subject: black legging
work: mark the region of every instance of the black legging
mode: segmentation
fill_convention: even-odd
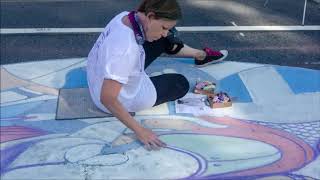
[[[162,74],[164,75],[155,76],[150,78],[154,85],[156,89],[157,94],[157,98],[156,102],[154,106],[170,101],[173,101],[182,97],[189,91],[189,83],[188,81],[183,75],[179,74]],[[145,69],[158,57],[164,52],[168,53],[168,49],[172,49],[173,45],[173,43],[169,41],[170,37],[168,38],[162,38],[156,41],[152,42],[145,42],[143,46],[145,51],[146,56],[145,65]]]

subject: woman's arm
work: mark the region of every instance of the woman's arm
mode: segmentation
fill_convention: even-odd
[[[158,149],[165,146],[165,143],[162,142],[157,136],[157,135],[150,130],[141,126],[125,109],[121,103],[118,99],[118,96],[120,92],[122,86],[119,82],[112,80],[107,80],[105,79],[102,86],[101,97],[101,101],[104,106],[117,118],[125,125],[136,133],[138,139],[145,145],[148,150],[153,149],[153,150]]]

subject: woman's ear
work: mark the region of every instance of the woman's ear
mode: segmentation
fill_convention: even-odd
[[[156,16],[154,12],[149,12],[146,16],[149,20],[154,19],[156,19]]]

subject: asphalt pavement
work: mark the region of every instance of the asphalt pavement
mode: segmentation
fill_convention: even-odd
[[[227,61],[252,62],[320,69],[320,31],[306,31],[250,31],[241,32],[237,31],[189,32],[180,32],[180,36],[186,44],[197,48],[210,47],[216,49],[226,49],[230,51]],[[120,12],[133,10],[141,0],[115,0],[93,1],[61,0],[3,0],[1,4],[1,29],[10,28],[22,29],[27,28],[103,28],[113,16]],[[179,0],[183,13],[183,19],[177,23],[179,27],[192,26],[284,26],[301,25],[304,4],[304,0],[284,0],[270,1],[266,4],[264,0]],[[61,59],[87,56],[99,33],[47,33],[35,34],[1,34],[1,64],[6,64],[53,59]],[[320,25],[320,5],[312,1],[308,1],[305,22],[305,26],[312,25]]]

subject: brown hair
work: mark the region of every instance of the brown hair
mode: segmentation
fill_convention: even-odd
[[[176,0],[143,0],[139,7],[138,6],[138,11],[141,12],[145,13],[145,15],[146,15],[151,12],[152,12],[155,14],[155,18],[158,19],[163,19],[161,18],[172,20],[177,20],[182,18],[181,8]]]

